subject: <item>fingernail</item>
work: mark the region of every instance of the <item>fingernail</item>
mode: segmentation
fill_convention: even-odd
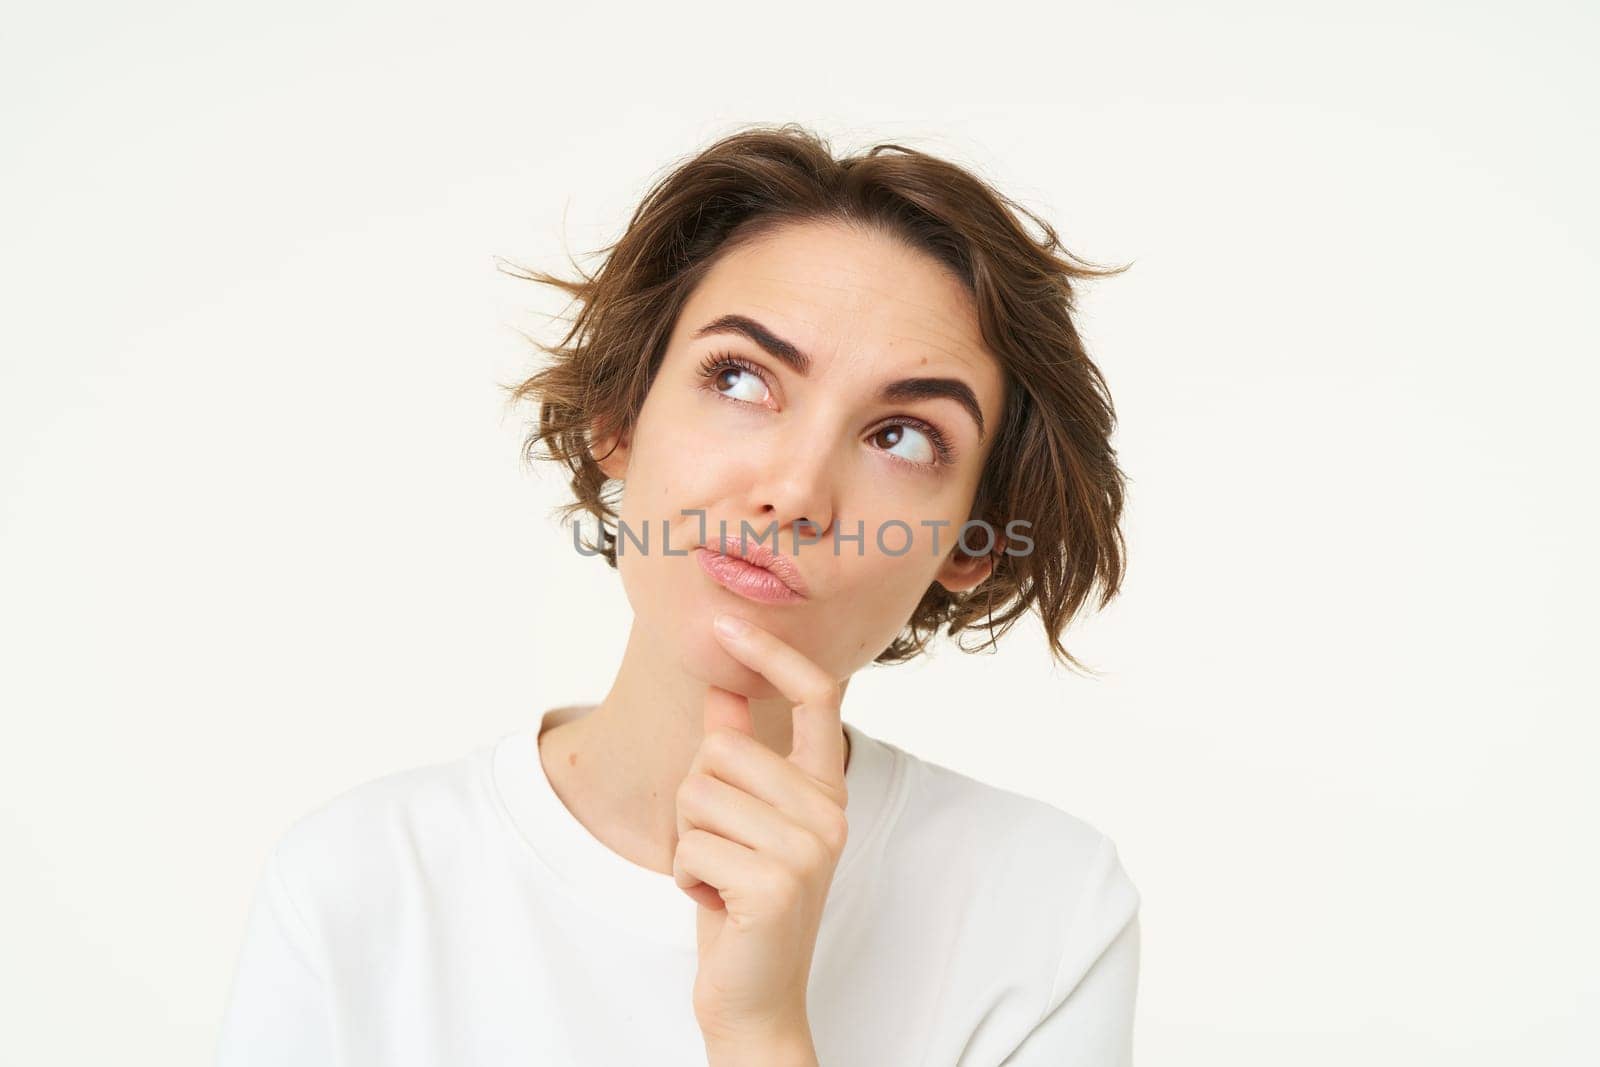
[[[714,620],[714,628],[724,636],[733,637],[741,636],[748,632],[750,628],[746,621],[738,617],[727,614],[718,614]]]

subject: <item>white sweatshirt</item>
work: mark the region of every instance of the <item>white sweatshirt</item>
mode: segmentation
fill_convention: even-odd
[[[562,708],[459,759],[390,774],[349,790],[294,822],[276,842],[256,888],[218,1045],[218,1067],[625,1067],[706,1064],[705,1048],[690,1003],[696,969],[695,904],[668,875],[633,864],[591,835],[553,792],[539,756],[538,732],[586,708]],[[1110,839],[1072,814],[917,758],[846,723],[852,750],[846,769],[848,837],[825,904],[807,992],[808,1019],[822,1067],[1033,1065],[1107,1067],[1130,1064],[1139,957],[1138,895]]]

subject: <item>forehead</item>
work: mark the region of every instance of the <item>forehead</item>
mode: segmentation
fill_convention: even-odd
[[[791,224],[727,253],[713,266],[687,301],[676,332],[683,337],[721,314],[740,313],[756,319],[815,359],[818,375],[842,372],[880,376],[895,372],[929,374],[936,369],[962,374],[977,392],[987,416],[998,401],[1000,369],[982,342],[974,301],[958,278],[937,260],[895,238],[827,221]]]

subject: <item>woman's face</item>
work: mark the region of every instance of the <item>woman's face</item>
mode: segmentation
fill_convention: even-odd
[[[622,537],[617,568],[644,635],[699,679],[763,700],[777,695],[763,677],[729,657],[710,631],[715,614],[731,611],[768,629],[843,681],[892,643],[933,581],[959,592],[977,585],[989,573],[988,559],[972,560],[955,552],[956,538],[968,517],[1002,411],[1004,385],[999,365],[983,348],[972,298],[941,263],[891,238],[830,223],[791,224],[720,259],[689,297],[628,441],[596,440],[595,452],[607,474],[623,481],[619,519],[648,550]],[[717,582],[702,565],[695,547],[738,536],[748,522],[747,538],[789,559],[804,579],[805,597],[782,602],[752,600]],[[974,528],[967,545],[982,548],[983,533]],[[663,552],[663,527],[673,554]]]

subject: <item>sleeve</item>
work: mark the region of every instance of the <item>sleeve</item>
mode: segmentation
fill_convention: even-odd
[[[278,850],[273,850],[256,887],[223,1021],[217,1051],[216,1067],[334,1067],[337,1061],[328,981],[316,943],[284,881]]]
[[[1085,891],[1076,908],[1048,1001],[1039,1020],[1003,1063],[1009,1067],[1131,1067],[1134,1019],[1140,964],[1139,893],[1119,862],[1115,845],[1107,838],[1100,847]]]

